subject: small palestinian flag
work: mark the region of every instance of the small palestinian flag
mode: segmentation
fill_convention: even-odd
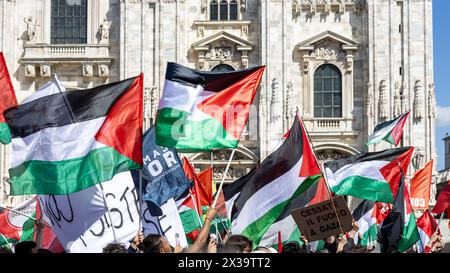
[[[307,189],[321,177],[321,172],[314,155],[309,144],[305,129],[300,119],[297,115],[289,135],[285,142],[274,152],[265,159],[242,189],[239,195],[234,202],[234,214],[232,222],[232,233],[245,235],[253,241],[254,247],[258,246],[262,238],[266,232],[282,213],[286,206]]]
[[[377,227],[376,206],[374,201],[370,200],[365,200],[359,204],[352,214],[354,219],[357,223],[358,229],[359,227],[358,233],[362,235],[361,244],[363,246],[374,245],[377,240],[377,234],[378,232]]]
[[[408,168],[413,151],[412,147],[401,148],[391,149],[378,152],[366,153],[353,156],[325,163],[325,169],[327,180],[333,192],[337,195],[348,195],[357,197],[361,199],[392,203],[397,192],[400,179],[401,171],[398,163],[405,174]]]
[[[330,199],[325,180],[321,177],[320,180],[309,187],[306,191],[302,193],[286,206],[281,214],[265,233],[259,244],[261,246],[271,246],[275,248],[280,248],[279,242],[277,242],[277,232],[281,232],[282,243],[283,245],[289,242],[296,241],[301,245],[304,243],[300,239],[301,233],[295,221],[291,215],[291,211],[297,209],[316,204]]]
[[[438,229],[438,225],[434,218],[428,209],[423,213],[423,214],[417,221],[417,225],[420,236],[420,241],[418,244],[420,253],[430,253],[431,249],[430,240],[433,234],[437,233],[440,234],[440,232]]]
[[[0,236],[0,247],[7,244],[16,243],[20,241],[27,240],[33,240],[34,228],[34,224],[36,217],[37,206],[38,201],[34,198],[32,198],[13,208],[14,211],[10,210],[3,210],[0,214],[0,233],[4,236]]]
[[[102,182],[111,180],[116,173],[127,171],[140,168],[142,164],[142,105],[143,75],[140,76],[86,90],[67,91],[48,95],[31,101],[8,110],[4,114],[12,135],[12,160],[9,172],[11,180],[11,195],[40,194],[67,194],[80,191]]]
[[[369,142],[365,145],[375,144],[380,142],[383,140],[397,146],[400,141],[402,137],[404,125],[410,112],[408,112],[399,116],[392,120],[386,121],[377,125],[375,128],[373,133],[369,137]]]
[[[264,71],[265,67],[259,67],[232,72],[208,72],[191,69],[175,63],[168,63],[163,93],[159,105],[156,120],[156,143],[161,146],[172,147],[183,150],[210,150],[214,148],[233,148],[237,147],[241,134],[248,120],[250,107],[252,103]]]
[[[4,57],[2,52],[0,52],[0,143],[7,144],[11,142],[11,135],[9,127],[5,120],[3,113],[8,109],[13,107],[17,105],[17,101],[11,80],[8,71]]]
[[[384,253],[389,253],[397,251],[400,252],[404,252],[414,245],[420,238],[416,223],[415,217],[413,213],[409,198],[408,190],[405,184],[403,175],[402,173],[398,193],[395,199],[392,209],[388,216],[384,220],[380,229],[380,237],[381,251]]]

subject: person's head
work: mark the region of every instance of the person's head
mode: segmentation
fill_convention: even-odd
[[[329,244],[333,244],[335,241],[335,236],[331,236],[329,237],[324,241]]]
[[[283,253],[301,253],[302,251],[300,244],[298,242],[292,241],[294,242],[289,242],[283,245],[282,252]]]
[[[141,245],[142,245],[143,251],[145,253],[173,253],[173,249],[170,245],[169,243],[163,236],[155,234],[151,234],[147,236],[146,236],[143,241]]]
[[[111,243],[107,245],[103,248],[103,253],[127,253],[127,251],[124,245],[123,244],[115,243]]]
[[[39,248],[37,252],[38,253],[52,253],[49,249]]]
[[[277,252],[274,248],[270,247],[259,246],[253,250],[252,253],[277,253]]]
[[[233,235],[231,236],[230,236],[225,244],[225,247],[233,245],[237,246],[240,250],[240,253],[249,253],[252,251],[252,247],[253,243],[250,239],[244,236],[240,235]]]
[[[38,245],[33,241],[21,241],[23,242],[19,242],[15,247],[15,253],[33,253],[33,249]]]

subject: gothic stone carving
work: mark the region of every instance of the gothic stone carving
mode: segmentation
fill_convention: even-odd
[[[287,92],[286,99],[286,112],[285,114],[286,120],[290,123],[293,118],[295,115],[295,106],[294,108],[295,102],[295,98],[293,92],[293,86],[292,82],[288,82],[287,87],[287,89],[286,94]]]
[[[231,47],[215,47],[215,55],[214,55],[216,59],[230,59],[232,55],[232,52]]]
[[[84,64],[86,65],[83,65],[82,70],[83,68],[83,76],[86,77],[93,77],[93,65],[88,64]]]
[[[379,90],[380,94],[379,103],[379,118],[382,119],[387,119],[389,116],[389,110],[387,88],[386,81],[384,80],[383,79],[380,83]]]
[[[374,114],[373,99],[373,94],[372,85],[369,81],[367,84],[367,94],[366,105],[367,113],[368,117],[372,118]]]
[[[428,116],[431,118],[435,118],[436,114],[435,115],[436,109],[435,92],[435,88],[433,83],[430,83],[428,87]]]
[[[108,44],[109,42],[109,32],[111,25],[111,21],[106,20],[106,17],[100,25],[100,39],[99,43],[104,44]]]
[[[110,77],[109,76],[109,66],[105,64],[102,64],[98,66],[98,73],[99,77],[104,78]]]
[[[274,78],[272,82],[271,88],[271,104],[270,108],[271,118],[271,122],[274,123],[278,121],[281,117],[282,116],[281,109],[282,111],[281,100],[281,94],[282,96],[280,84],[278,78]]]
[[[41,65],[40,68],[40,73],[41,77],[51,77],[51,67],[48,65]]]
[[[394,86],[394,117],[400,116],[402,112],[401,105],[400,83],[398,82],[396,82]]]
[[[32,78],[36,77],[36,75],[35,66],[33,65],[25,65],[25,76],[28,77],[34,77]]]
[[[414,89],[415,93],[413,105],[414,107],[414,119],[422,119],[424,116],[424,100],[423,95],[422,84],[420,80],[417,80],[415,83]]]
[[[35,19],[33,23],[33,18],[32,16],[29,16],[24,18],[24,22],[26,23],[27,27],[27,40],[25,40],[29,43],[35,43],[36,25],[37,19],[36,21]]]

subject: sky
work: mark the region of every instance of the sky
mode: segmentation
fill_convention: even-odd
[[[449,73],[450,69],[446,70],[450,63],[450,54],[448,54],[448,50],[450,43],[450,20],[448,17],[450,10],[450,0],[433,0],[433,11],[434,65],[434,77],[436,97],[437,106],[436,129],[436,149],[438,157],[437,160],[437,171],[444,169],[444,144],[442,140],[445,137],[446,133],[450,133],[450,77]]]

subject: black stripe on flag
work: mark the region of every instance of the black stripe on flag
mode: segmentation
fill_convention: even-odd
[[[227,72],[220,72],[202,71],[189,68],[173,62],[169,62],[166,70],[166,74],[165,78],[168,80],[177,82],[194,87],[198,85],[203,85],[205,90],[213,92],[219,92],[245,78],[257,70],[261,69],[261,67],[257,67]]]
[[[234,181],[234,182],[223,187],[223,193],[225,201],[229,200],[238,193],[239,193],[246,184],[251,178],[254,175],[256,168],[253,168],[249,173]]]
[[[58,93],[43,97],[7,110],[4,114],[6,120],[11,130],[12,137],[25,137],[46,128],[59,127],[78,122],[86,121],[106,116],[112,106],[130,87],[137,77],[96,87],[92,89],[69,91]],[[75,120],[71,120],[73,115]]]
[[[369,200],[365,200],[359,204],[352,214],[353,217],[355,221],[357,221],[361,219],[367,212],[374,208],[375,204],[375,201]]]
[[[379,124],[374,128],[374,134],[377,131],[381,130],[386,127],[390,126],[392,124],[400,121],[402,117],[403,117],[408,113],[405,113],[392,120],[386,121]]]
[[[251,196],[264,187],[293,168],[300,160],[303,154],[303,135],[301,126],[298,118],[296,118],[293,125],[288,138],[284,142],[278,149],[267,157],[255,171],[249,182],[243,187],[239,196],[234,203],[235,211],[237,212],[236,216],[242,209],[247,201]],[[300,168],[297,172],[300,173]]]
[[[356,163],[370,161],[388,161],[390,162],[397,158],[404,153],[408,151],[412,147],[401,147],[403,148],[388,149],[383,151],[366,153],[361,154],[348,157],[341,159],[328,162],[324,164],[325,168],[330,168],[333,173],[345,166]]]

